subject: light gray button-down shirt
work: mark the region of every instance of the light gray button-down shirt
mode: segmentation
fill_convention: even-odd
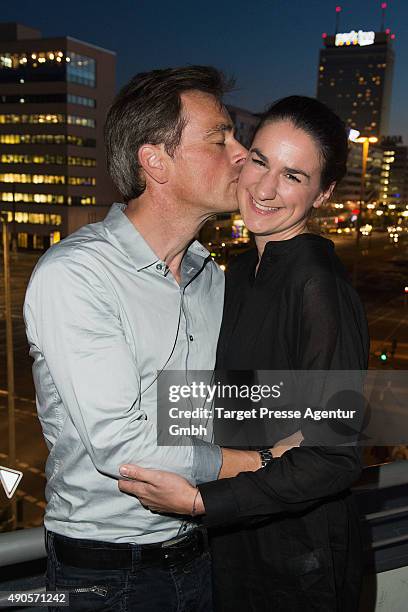
[[[142,507],[136,498],[120,492],[117,485],[120,464],[130,463],[173,471],[196,483],[216,479],[221,465],[220,447],[206,443],[158,448],[156,440],[157,407],[156,402],[157,372],[164,368],[171,370],[208,370],[213,369],[223,306],[224,282],[223,273],[209,257],[208,251],[195,241],[183,257],[180,286],[175,280],[165,263],[158,258],[123,212],[125,205],[114,204],[103,222],[85,226],[46,252],[35,268],[27,290],[24,311],[37,397],[37,409],[50,454],[46,464],[47,485],[46,490],[47,504],[45,524],[49,530],[71,537],[109,541],[142,543],[162,541],[175,536],[187,525],[180,520],[154,514]]]

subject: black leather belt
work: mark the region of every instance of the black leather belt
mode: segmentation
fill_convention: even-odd
[[[202,528],[197,528],[182,536],[159,543],[138,545],[126,544],[118,544],[78,539],[74,540],[54,533],[48,533],[54,539],[54,548],[57,559],[64,564],[75,567],[91,569],[117,569],[130,570],[159,564],[165,566],[183,564],[200,556],[208,550],[208,541],[206,531]],[[133,554],[135,546],[139,549],[140,554]]]

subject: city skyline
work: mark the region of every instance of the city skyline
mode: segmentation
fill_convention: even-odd
[[[293,93],[316,96],[319,51],[322,47],[322,32],[333,33],[335,28],[335,9],[337,2],[332,1],[310,0],[305,6],[298,0],[292,2],[257,0],[256,5],[249,5],[241,1],[216,3],[212,1],[188,3],[183,0],[176,5],[164,1],[150,5],[142,0],[137,4],[126,1],[111,3],[101,0],[95,14],[95,5],[73,1],[55,11],[55,5],[46,0],[39,7],[22,0],[17,7],[5,6],[2,12],[2,21],[16,21],[41,30],[44,36],[67,35],[113,50],[117,53],[117,87],[123,85],[134,73],[158,67],[191,63],[213,64],[236,78],[236,91],[227,98],[227,102],[254,111],[260,111],[272,100]],[[408,91],[408,81],[404,69],[408,59],[408,40],[405,40],[402,24],[408,21],[408,6],[400,0],[392,0],[387,3],[386,24],[396,35],[394,46],[396,57],[389,134],[402,134],[408,142],[408,122],[404,112]],[[352,29],[379,30],[381,21],[381,3],[376,0],[342,1],[339,31],[348,31]],[[264,77],[270,72],[270,79]]]

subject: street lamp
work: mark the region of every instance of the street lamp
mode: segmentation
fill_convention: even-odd
[[[360,236],[361,220],[365,196],[365,187],[367,163],[369,149],[369,145],[378,142],[378,138],[374,136],[361,136],[359,130],[350,130],[349,135],[349,140],[358,144],[362,144],[362,167],[360,189],[360,196],[358,212],[356,222],[356,235],[355,258],[353,270],[353,284],[356,288],[357,280],[357,275],[359,255],[359,246]]]
[[[360,248],[359,247],[361,220],[365,196],[365,187],[366,175],[367,163],[369,148],[369,144],[374,144],[378,142],[378,138],[374,136],[360,136],[352,140],[356,143],[362,144],[362,167],[361,178],[360,191],[359,212],[357,216],[356,225],[356,249]]]

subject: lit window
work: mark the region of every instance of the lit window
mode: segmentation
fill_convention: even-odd
[[[0,192],[0,201],[7,202],[17,202],[32,203],[30,202],[49,204],[64,204],[65,199],[63,195],[35,193],[35,194],[30,193],[8,192]]]
[[[50,245],[51,245],[55,244],[61,240],[61,235],[59,231],[55,231],[50,234]]]
[[[95,167],[96,165],[96,160],[92,158],[86,158],[73,156],[69,156],[68,159],[68,165],[75,166],[82,166]]]
[[[96,184],[96,178],[94,177],[79,177],[71,176],[69,177],[68,178],[68,184],[78,186],[95,186]]]
[[[6,153],[0,155],[0,163],[5,164],[43,164],[47,165],[51,164],[62,165],[67,165],[67,158],[63,155],[39,155],[17,154]],[[77,156],[68,156],[68,165],[75,166],[92,167],[96,167],[96,159]]]
[[[11,123],[15,124],[22,123],[27,123],[31,124],[40,123],[65,123],[65,116],[61,114],[32,114],[34,115],[23,114],[19,115],[15,114],[0,114],[0,124],[7,124]]]
[[[83,205],[94,205],[96,202],[96,198],[94,197],[87,196],[85,197],[81,197],[80,203]]]
[[[67,67],[67,81],[95,87],[96,82],[96,61],[89,57],[80,55],[74,52],[69,51],[67,54],[67,60],[69,59]]]
[[[32,124],[45,123],[43,124],[66,123],[78,126],[95,128],[95,120],[90,118],[70,115],[66,116],[62,114],[19,114],[9,113],[11,114],[0,114],[0,124],[24,124],[22,123]]]
[[[71,125],[94,128],[96,124],[95,120],[94,119],[76,116],[68,115],[67,119],[67,123]]]
[[[23,144],[57,144],[55,145],[68,144],[77,146],[96,147],[96,139],[84,138],[74,135],[67,135],[61,134],[57,135],[51,134],[0,134],[0,144],[16,145]]]
[[[86,106],[93,108],[95,108],[96,104],[96,100],[92,98],[74,95],[72,94],[68,94],[67,97],[67,102],[72,104],[76,104]]]
[[[0,182],[19,183],[49,184],[65,184],[66,177],[63,175],[47,175],[33,174],[35,175],[27,174],[15,174],[11,173],[5,174],[0,173]]]

